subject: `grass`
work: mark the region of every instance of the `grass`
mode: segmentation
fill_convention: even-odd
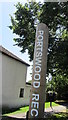
[[[50,106],[50,102],[45,102],[45,108],[49,108]],[[54,102],[52,102],[52,106],[56,106],[59,105]]]
[[[10,115],[22,113],[27,112],[29,110],[29,106],[25,106],[27,107],[18,108],[20,109],[18,110],[17,111],[6,114],[3,115]],[[46,102],[45,104],[45,108],[49,108],[50,106],[50,102]],[[59,105],[54,102],[52,102],[52,106],[56,106]]]

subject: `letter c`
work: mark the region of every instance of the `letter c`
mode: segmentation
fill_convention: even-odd
[[[38,116],[38,110],[34,109],[33,109],[31,111],[31,116],[34,116],[33,112],[37,113],[35,115],[35,117]]]

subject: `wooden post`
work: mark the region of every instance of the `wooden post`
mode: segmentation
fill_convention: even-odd
[[[33,67],[32,80],[31,93],[30,98],[29,113],[28,119],[30,120],[30,118],[35,118],[33,119],[38,118],[44,118],[44,112],[45,96],[45,86],[46,80],[45,76],[46,78],[46,72],[47,60],[47,56],[48,40],[48,28],[45,24],[42,23],[38,24],[38,25],[36,29],[36,36],[35,47],[34,54]]]

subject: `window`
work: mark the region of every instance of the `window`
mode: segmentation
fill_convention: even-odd
[[[20,88],[20,93],[19,97],[24,97],[24,88]]]

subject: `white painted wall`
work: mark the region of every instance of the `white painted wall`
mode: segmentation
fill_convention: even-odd
[[[2,53],[0,53],[0,115],[2,112]]]
[[[3,54],[2,57],[2,100],[3,106],[14,107],[18,107],[24,105],[29,104],[29,98],[30,90],[30,86],[27,86],[26,88],[26,80],[27,66],[24,64],[23,64],[20,62],[14,59],[9,57],[9,56]],[[24,88],[24,98],[20,98],[19,96],[20,92],[20,88]]]

